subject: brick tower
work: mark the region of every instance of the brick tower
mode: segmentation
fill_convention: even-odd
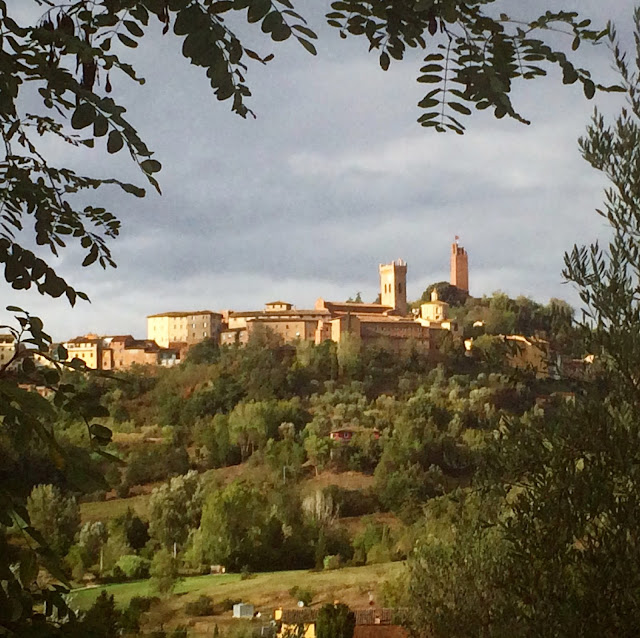
[[[457,235],[454,242],[451,246],[450,282],[451,284],[468,293],[469,291],[468,266],[468,256],[464,248],[457,243],[459,238]]]
[[[379,264],[380,282],[380,304],[391,307],[403,316],[407,314],[407,300],[406,285],[407,265],[404,260],[399,259],[389,264]]]

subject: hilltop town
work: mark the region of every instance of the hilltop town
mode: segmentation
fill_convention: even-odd
[[[330,301],[318,297],[313,309],[301,309],[286,301],[273,301],[265,304],[264,309],[243,311],[225,310],[172,311],[149,315],[147,319],[147,336],[143,340],[130,335],[106,335],[88,334],[73,338],[63,343],[69,359],[78,358],[90,369],[109,370],[128,369],[134,364],[168,366],[178,365],[192,346],[210,338],[220,345],[243,345],[259,334],[270,334],[277,341],[284,344],[306,341],[319,344],[327,340],[339,343],[347,339],[358,339],[364,346],[383,341],[387,347],[397,351],[409,342],[421,353],[436,353],[445,333],[458,334],[458,324],[449,318],[449,303],[438,298],[437,290],[432,292],[431,299],[412,311],[407,303],[407,262],[400,259],[379,266],[380,290],[378,303]],[[457,239],[451,246],[450,267],[450,283],[465,294],[469,295],[469,276],[468,255]],[[0,342],[0,364],[13,348],[13,341],[9,336]]]

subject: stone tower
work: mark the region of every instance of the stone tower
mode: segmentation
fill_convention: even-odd
[[[389,264],[379,264],[380,282],[380,304],[391,307],[403,316],[407,314],[407,298],[406,287],[407,265],[404,260],[399,259]]]
[[[457,235],[453,244],[452,242],[451,249],[450,283],[460,289],[468,293],[469,291],[468,264],[468,256],[464,248],[458,245],[458,239]]]

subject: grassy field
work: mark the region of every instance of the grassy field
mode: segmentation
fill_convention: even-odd
[[[142,494],[133,497],[121,499],[111,499],[111,500],[82,503],[80,505],[81,522],[105,521],[123,514],[130,508],[141,518],[148,519],[148,506],[150,495],[146,494]]]
[[[382,564],[344,568],[336,570],[316,572],[304,570],[261,573],[244,580],[237,574],[210,575],[185,578],[179,582],[171,596],[165,601],[165,605],[179,616],[185,603],[203,595],[209,595],[216,604],[225,599],[240,600],[253,604],[256,609],[271,613],[277,606],[292,607],[297,603],[287,592],[296,585],[314,592],[314,604],[323,604],[337,599],[355,608],[368,606],[369,592],[377,592],[382,582],[399,574],[403,568],[403,563],[386,563]],[[153,595],[147,580],[72,591],[72,605],[79,609],[85,609],[91,605],[102,590],[114,595],[117,605],[126,606],[132,597]]]

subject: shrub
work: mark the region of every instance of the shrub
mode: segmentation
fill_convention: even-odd
[[[220,606],[222,611],[230,611],[232,610],[234,605],[239,603],[243,601],[240,599],[236,599],[226,598],[221,601]]]
[[[307,590],[300,587],[296,585],[290,589],[288,593],[292,597],[297,601],[302,601],[305,606],[309,606],[313,600],[314,594],[311,590]]]
[[[147,559],[136,555],[124,555],[117,561],[115,569],[119,568],[122,572],[125,578],[130,579],[137,579],[148,578],[150,569],[151,562]]]
[[[367,564],[373,564],[389,562],[392,560],[392,556],[391,552],[389,548],[386,544],[381,542],[376,544],[371,547],[367,553],[366,560]]]
[[[341,555],[328,555],[324,557],[323,566],[325,570],[338,569],[341,565]]]
[[[170,592],[173,588],[178,578],[177,562],[168,550],[164,549],[160,549],[154,556],[151,564],[150,573],[153,581],[152,586],[159,592],[164,594]]]
[[[197,600],[186,603],[185,608],[185,613],[190,616],[206,616],[213,615],[214,611],[212,598],[202,594]]]

